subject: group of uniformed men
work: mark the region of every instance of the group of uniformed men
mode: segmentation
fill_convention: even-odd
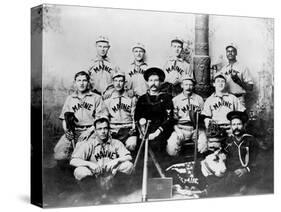
[[[139,133],[136,126],[142,118],[151,121],[147,133],[150,146],[160,163],[172,157],[181,157],[181,150],[184,143],[190,141],[197,142],[198,153],[203,153],[216,148],[226,147],[232,151],[228,159],[230,166],[235,160],[236,168],[230,167],[228,169],[234,171],[237,178],[250,172],[251,163],[253,154],[248,153],[253,151],[252,137],[245,132],[244,128],[247,118],[244,97],[247,91],[253,89],[253,83],[248,70],[236,60],[237,48],[234,44],[226,46],[226,55],[229,62],[214,77],[213,85],[215,89],[214,93],[204,101],[200,95],[194,93],[196,81],[190,64],[181,58],[181,53],[183,49],[183,41],[177,37],[171,41],[171,56],[167,61],[163,69],[155,67],[149,67],[145,62],[145,56],[146,50],[143,44],[139,43],[133,46],[132,51],[135,59],[128,70],[121,71],[113,65],[107,55],[110,47],[109,40],[101,35],[96,41],[97,56],[89,70],[76,73],[74,79],[76,91],[67,97],[60,116],[65,133],[54,148],[54,156],[56,160],[70,160],[70,164],[75,167],[74,176],[80,182],[89,178],[97,178],[109,172],[113,177],[116,173],[131,174],[133,166],[133,161],[140,139]],[[165,83],[171,85],[181,85],[182,91],[172,96],[162,88]],[[213,136],[207,129],[213,126],[217,126],[223,131],[225,136],[217,135]]]

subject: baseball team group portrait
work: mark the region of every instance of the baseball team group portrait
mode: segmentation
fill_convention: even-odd
[[[184,13],[50,5],[44,5],[35,9],[32,17],[31,36],[35,40],[42,36],[42,59],[34,54],[33,70],[42,69],[43,147],[43,204],[48,207],[62,207],[186,199],[270,194],[274,193],[273,164],[274,143],[273,139],[274,125],[274,59],[274,26],[273,19]],[[39,76],[35,74],[32,80],[33,105],[37,105],[36,99],[41,91],[35,83]]]

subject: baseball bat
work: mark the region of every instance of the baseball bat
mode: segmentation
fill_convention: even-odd
[[[148,167],[148,139],[145,134],[145,140],[144,159],[143,173],[142,186],[142,202],[146,202],[147,200],[147,189]],[[150,123],[150,119],[147,124],[147,129]]]

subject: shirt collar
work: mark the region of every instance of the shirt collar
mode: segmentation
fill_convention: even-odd
[[[106,142],[99,141],[98,137],[97,139],[96,137],[95,142],[94,148],[95,147],[99,146],[103,144],[107,144],[107,145],[111,144],[112,137],[111,139],[110,135],[108,139]]]
[[[120,95],[119,96],[118,92],[114,91],[111,96],[112,98],[125,97],[125,98],[129,96],[128,95],[126,91],[125,91]]]
[[[229,93],[225,92],[226,93],[222,93],[222,96],[220,96],[215,93],[213,93],[214,98],[215,97],[218,97],[229,96]]]
[[[130,64],[132,65],[141,66],[146,65],[148,64],[143,61],[138,65],[137,65],[135,61],[135,60]]]
[[[70,95],[74,98],[80,98],[78,96],[78,92],[76,91],[75,91]],[[91,96],[94,94],[90,91],[89,91],[85,94],[85,98],[87,96]]]
[[[237,61],[233,63],[232,66],[238,65],[240,63]],[[228,61],[227,67],[230,67],[231,65]]]
[[[98,55],[93,59],[95,61],[93,62],[104,61],[110,62],[110,58],[107,56],[104,58],[103,58]]]
[[[185,100],[189,98],[187,97],[183,94],[183,91],[180,95],[180,99],[183,100]],[[194,98],[194,94],[193,92],[190,96],[190,99],[193,99]]]
[[[240,139],[237,139],[232,133],[231,136],[234,142],[238,143],[239,145],[242,141],[243,143],[244,138],[249,137],[251,137],[251,135],[246,133],[244,133],[241,137]]]

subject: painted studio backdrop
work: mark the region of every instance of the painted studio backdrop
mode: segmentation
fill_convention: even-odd
[[[247,66],[254,81],[254,90],[247,94],[247,106],[251,112],[251,118],[256,120],[257,129],[255,133],[266,150],[273,149],[273,102],[274,48],[273,32],[274,26],[273,19],[194,14],[148,11],[97,8],[48,5],[38,12],[43,15],[43,19],[34,17],[31,36],[34,41],[40,37],[41,29],[44,34],[42,39],[42,62],[41,55],[33,55],[32,70],[42,69],[43,109],[44,141],[43,145],[44,159],[43,168],[49,168],[54,167],[56,162],[52,159],[53,149],[63,132],[59,118],[64,101],[71,91],[74,74],[83,70],[87,70],[96,54],[95,41],[98,36],[102,35],[108,37],[110,43],[109,58],[122,70],[126,70],[133,61],[132,46],[137,42],[143,43],[146,48],[146,61],[148,65],[162,67],[169,56],[171,38],[180,37],[185,41],[186,59],[192,66],[198,83],[199,90],[209,86],[214,71],[212,67],[216,66],[218,70],[227,63],[225,48],[229,43],[235,43],[238,48],[237,60]],[[33,87],[32,93],[34,97],[38,94],[36,88],[38,78],[35,75],[32,80]],[[203,58],[209,60],[200,68],[197,62]],[[33,97],[34,104],[36,104],[36,98]]]

